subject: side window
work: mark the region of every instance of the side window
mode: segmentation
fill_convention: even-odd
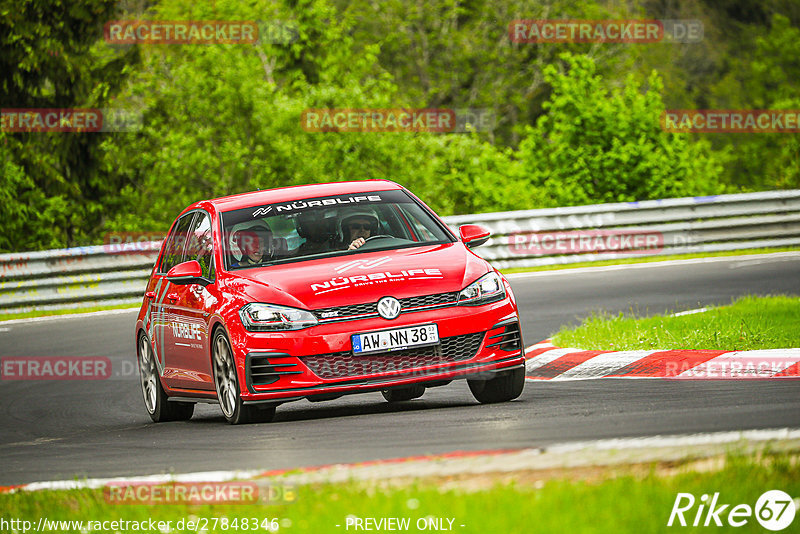
[[[416,232],[420,237],[422,241],[434,241],[437,239],[428,229],[425,225],[421,222],[411,213],[407,210],[404,209],[403,212],[406,217],[412,224]]]
[[[166,273],[174,266],[182,261],[187,234],[195,213],[193,212],[183,216],[177,223],[168,237],[163,258],[158,272],[161,273]]]
[[[202,269],[203,277],[209,280],[213,280],[215,276],[214,262],[213,257],[213,242],[210,218],[205,212],[199,212],[193,223],[189,231],[184,261],[197,260]]]

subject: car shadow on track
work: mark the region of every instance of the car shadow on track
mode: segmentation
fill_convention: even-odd
[[[303,401],[278,406],[275,418],[272,422],[267,424],[274,425],[282,423],[319,420],[369,415],[467,408],[481,409],[481,405],[474,401],[454,399],[417,399],[409,401],[390,403],[384,401],[348,402],[344,404],[329,405],[315,404]],[[217,424],[225,421],[221,414],[209,413],[208,409],[204,409],[202,413],[197,413],[188,423],[201,424]],[[210,405],[211,409],[219,410],[218,406]],[[518,399],[515,403],[524,402]],[[331,403],[337,401],[327,401]]]

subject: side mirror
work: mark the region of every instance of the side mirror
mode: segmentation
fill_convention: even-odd
[[[199,263],[195,260],[191,260],[176,265],[169,270],[166,277],[171,283],[178,285],[185,285],[197,283],[205,285],[209,282],[202,276],[202,269]]]
[[[472,248],[482,245],[491,237],[491,232],[486,228],[479,225],[467,224],[459,227],[460,237],[467,247]]]

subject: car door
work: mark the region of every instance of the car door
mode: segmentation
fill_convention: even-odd
[[[186,238],[195,214],[191,212],[180,217],[173,226],[165,241],[164,250],[146,290],[146,297],[149,301],[149,311],[145,326],[151,339],[159,373],[166,380],[169,374],[169,362],[172,343],[172,332],[167,299],[170,285],[166,278],[166,274],[170,268],[179,263],[183,255]]]
[[[199,283],[180,285],[169,283],[169,291],[166,299],[171,323],[172,344],[170,348],[169,373],[168,387],[189,390],[213,390],[214,386],[211,373],[209,350],[208,320],[210,315],[210,306],[216,300],[208,290],[215,278],[215,272],[211,220],[208,214],[198,210],[188,232],[182,262],[196,260],[201,266],[203,278],[209,282],[209,286]]]

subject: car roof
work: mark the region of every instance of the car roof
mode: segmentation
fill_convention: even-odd
[[[301,185],[243,193],[194,203],[187,210],[198,207],[202,204],[211,204],[220,212],[259,206],[266,204],[329,196],[365,193],[373,191],[390,190],[401,190],[403,186],[388,180],[361,180],[357,181],[336,182]]]

